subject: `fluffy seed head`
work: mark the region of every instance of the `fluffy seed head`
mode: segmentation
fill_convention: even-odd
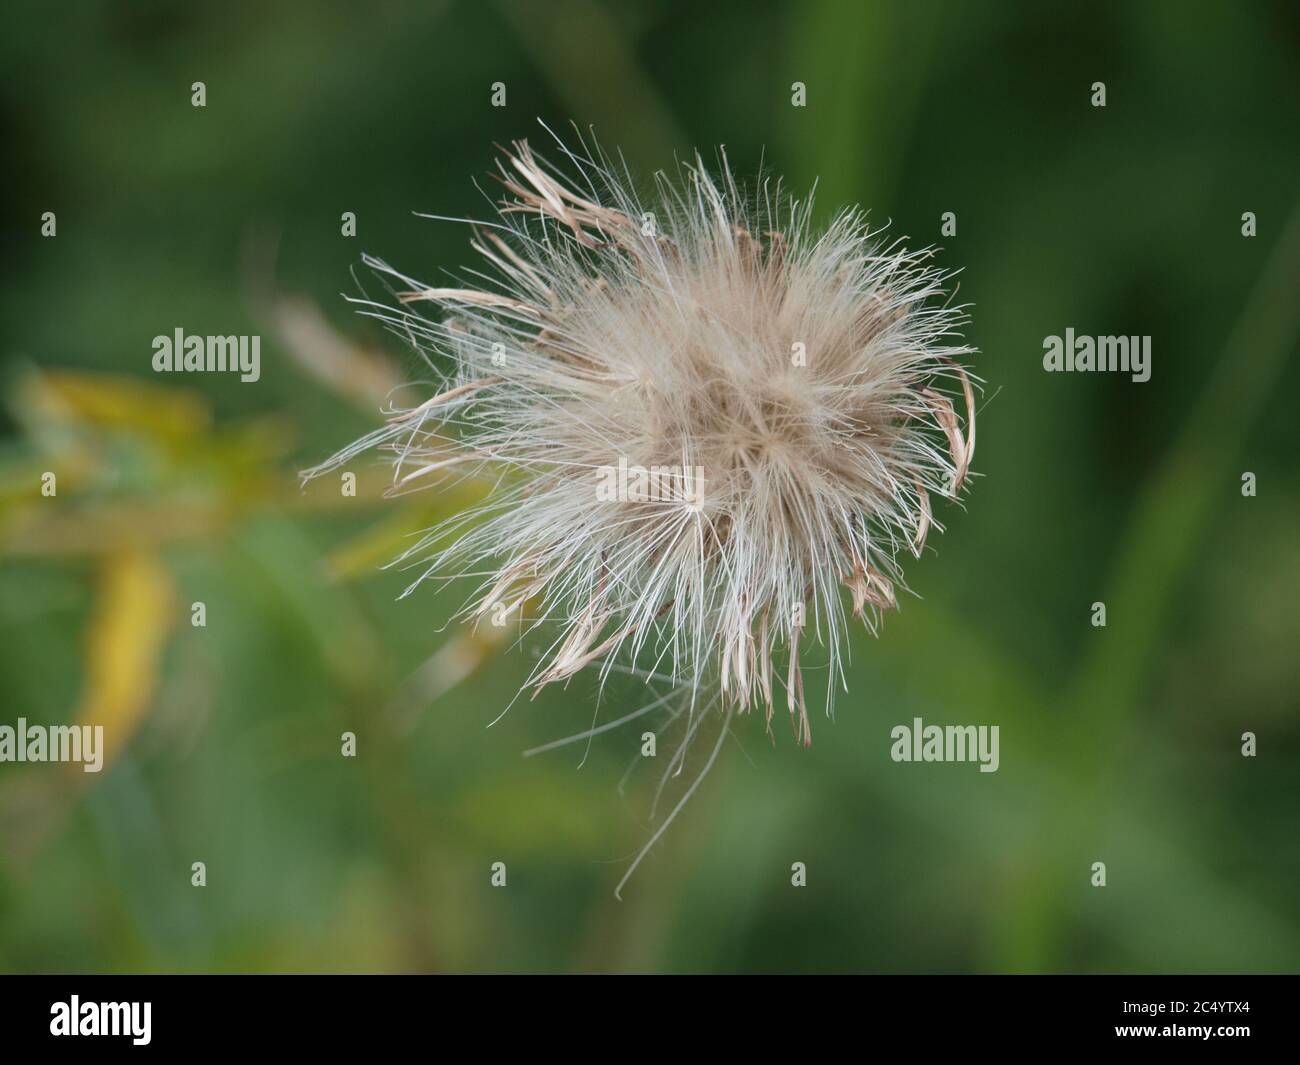
[[[974,449],[974,400],[957,331],[965,316],[945,298],[946,276],[928,264],[930,253],[881,242],[858,210],[845,210],[821,233],[811,229],[810,206],[767,179],[748,197],[739,192],[722,154],[716,178],[697,159],[676,182],[658,174],[653,195],[643,202],[607,158],[565,152],[568,179],[519,141],[497,166],[505,192],[496,222],[476,225],[472,245],[487,267],[461,288],[421,283],[376,260],[366,261],[390,282],[394,300],[361,303],[424,354],[438,379],[429,399],[392,411],[387,424],[306,475],[324,473],[373,445],[393,452],[394,493],[439,484],[454,473],[488,479],[494,488],[483,505],[429,532],[402,557],[428,578],[473,571],[486,579],[466,613],[549,625],[550,641],[530,684],[561,682],[593,662],[607,671],[620,657],[678,682],[715,688],[728,712],[786,705],[802,742],[810,739],[800,659],[810,644],[821,645],[837,682],[850,613],[875,630],[880,612],[895,607],[901,553],[919,554],[935,521],[931,496],[956,497],[966,481]]]

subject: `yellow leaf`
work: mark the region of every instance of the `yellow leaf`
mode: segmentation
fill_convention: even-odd
[[[178,439],[201,434],[210,427],[211,415],[207,403],[196,391],[123,375],[66,370],[55,370],[32,376],[24,382],[26,405],[40,417],[66,420],[106,428],[128,428],[166,439]]]
[[[143,719],[157,686],[159,661],[172,620],[174,589],[169,575],[156,556],[131,548],[104,557],[99,594],[87,633],[84,690],[78,714],[78,725],[103,726],[105,764],[121,754]]]

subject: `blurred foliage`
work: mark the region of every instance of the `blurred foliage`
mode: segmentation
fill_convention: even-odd
[[[0,454],[0,723],[97,721],[111,734],[106,769],[0,764],[0,970],[666,970],[1107,971],[1295,970],[1300,952],[1300,724],[1296,719],[1300,496],[1293,412],[1300,283],[1300,9],[1289,3],[1108,3],[1031,10],[1020,4],[649,2],[299,4],[89,3],[68,19],[22,1],[0,14],[0,119],[12,159],[5,205],[3,450]],[[783,172],[797,189],[818,181],[821,214],[852,200],[918,243],[939,243],[939,214],[958,214],[941,260],[962,273],[985,392],[970,509],[940,514],[950,530],[908,575],[920,597],[855,647],[849,682],[807,753],[748,719],[686,812],[616,903],[611,888],[650,831],[655,774],[624,775],[640,744],[636,725],[523,761],[520,752],[629,711],[651,697],[630,677],[514,699],[535,649],[453,621],[464,587],[397,598],[414,575],[384,566],[416,532],[474,501],[466,487],[385,500],[383,467],[362,459],[355,499],[328,478],[301,489],[295,472],[373,426],[388,389],[428,370],[340,299],[370,282],[356,270],[363,249],[422,276],[468,264],[465,228],[412,214],[481,215],[493,142],[544,137],[536,118],[559,130],[577,122],[644,174],[723,143],[738,172]],[[1152,382],[1043,374],[1041,338],[1065,329],[1154,336]],[[263,335],[261,381],[151,374],[151,337],[174,330]],[[1001,725],[1001,770],[889,762],[889,728],[913,719]],[[509,864],[509,888],[488,887],[495,860]],[[1241,470],[1258,474],[1258,498],[1240,496]],[[341,732],[357,733],[359,757],[340,758]],[[808,863],[808,888],[788,884],[793,860]],[[789,106],[793,80],[807,82],[808,108]],[[41,212],[57,212],[58,237],[40,237]],[[1109,604],[1108,628],[1088,624],[1096,599]],[[341,212],[357,212],[357,239],[340,236]],[[1109,866],[1105,890],[1088,885],[1094,860]],[[1259,757],[1240,757],[1245,730],[1259,734]],[[1095,80],[1107,82],[1108,107],[1087,104]],[[508,107],[488,106],[494,81],[507,83]],[[1244,210],[1258,214],[1259,237],[1240,236]],[[194,80],[207,83],[208,107],[190,107]],[[190,887],[190,863],[202,860],[209,886]]]

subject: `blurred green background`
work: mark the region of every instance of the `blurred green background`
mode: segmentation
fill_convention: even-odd
[[[1300,7],[1292,3],[603,3],[166,3],[6,4],[0,19],[0,116],[6,153],[0,557],[0,722],[104,722],[111,763],[97,776],[58,766],[0,765],[0,969],[7,971],[1293,971],[1300,967],[1300,658],[1296,655],[1300,506],[1294,414],[1300,281]],[[412,214],[483,215],[495,144],[526,135],[545,148],[536,118],[589,127],[642,175],[723,143],[738,174],[768,167],[802,189],[818,178],[821,217],[852,201],[959,269],[985,389],[969,509],[939,508],[949,531],[907,573],[914,590],[877,640],[859,637],[835,722],[817,717],[811,751],[747,718],[691,804],[616,902],[611,890],[649,833],[654,770],[620,781],[640,742],[641,723],[578,746],[523,760],[522,751],[589,725],[596,705],[589,679],[519,702],[490,729],[530,670],[532,646],[501,646],[449,619],[467,588],[396,598],[411,575],[382,568],[412,533],[471,501],[466,491],[383,500],[384,468],[362,459],[356,499],[328,479],[301,492],[295,473],[375,425],[385,391],[421,370],[411,355],[343,302],[359,291],[363,250],[425,279],[472,264],[465,228]],[[263,336],[261,381],[151,373],[151,337],[175,330]],[[889,729],[913,719],[1001,726],[1001,769],[891,763]],[[1043,373],[1042,340],[1070,325],[1080,333],[1152,335],[1153,378]],[[602,721],[646,698],[625,679],[608,691]],[[357,733],[358,758],[339,757],[342,731]],[[507,862],[508,887],[489,886],[491,862]],[[57,472],[58,497],[40,497],[42,472]],[[807,863],[808,887],[790,886],[791,862]],[[807,108],[790,106],[791,82],[807,83]],[[1258,734],[1258,757],[1241,757],[1242,732]],[[957,236],[939,239],[944,211],[957,213]],[[357,213],[357,237],[340,235],[341,212]],[[1092,82],[1107,83],[1107,107],[1090,106]],[[207,887],[190,886],[192,862],[207,863]],[[1092,862],[1107,863],[1108,886],[1091,887]],[[1241,496],[1241,472],[1257,474],[1258,496]],[[1258,237],[1241,236],[1242,212],[1257,214]],[[57,237],[40,236],[44,211],[57,213]],[[208,106],[191,107],[190,84],[202,80]]]

